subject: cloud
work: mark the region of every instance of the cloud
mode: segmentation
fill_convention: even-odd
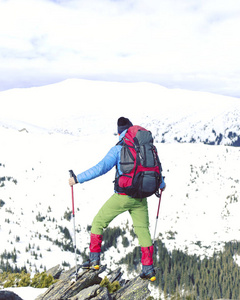
[[[41,85],[72,77],[92,79],[135,81],[151,81],[171,87],[206,90],[240,96],[239,80],[240,60],[239,58],[240,42],[238,31],[240,23],[240,5],[237,0],[221,1],[211,0],[198,2],[194,1],[160,0],[65,0],[9,0],[0,2],[0,75],[0,89],[22,86]]]

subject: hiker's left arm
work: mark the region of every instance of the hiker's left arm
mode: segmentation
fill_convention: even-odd
[[[164,180],[166,178],[161,175],[162,177],[162,181],[160,185],[160,190],[164,191],[166,187],[166,184]]]

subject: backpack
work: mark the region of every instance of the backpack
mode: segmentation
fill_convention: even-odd
[[[153,144],[153,138],[151,132],[140,126],[134,126],[130,127],[121,141],[117,144],[122,146],[120,157],[120,169],[122,173],[120,175],[116,167],[115,188],[116,192],[128,195],[135,198],[141,198],[148,197],[158,192],[162,179],[162,174],[161,176],[162,169],[156,148]]]

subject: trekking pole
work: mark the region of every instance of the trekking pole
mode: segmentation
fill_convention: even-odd
[[[156,219],[155,227],[153,241],[153,246],[155,246],[155,240],[157,225],[158,219],[160,207],[162,193],[162,189],[160,192],[159,199],[158,207]]]
[[[73,224],[73,228],[74,236],[73,240],[75,255],[75,267],[76,265],[75,279],[77,282],[78,270],[77,265],[77,261],[76,244],[76,237],[75,222],[75,218],[74,201],[74,197],[73,186],[71,186],[72,202],[72,212]],[[70,178],[75,176],[74,175],[74,174],[72,170],[69,170],[70,176]]]

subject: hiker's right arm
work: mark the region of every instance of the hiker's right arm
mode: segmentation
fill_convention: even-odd
[[[91,168],[77,175],[77,179],[79,183],[82,183],[93,179],[102,175],[106,173],[110,170],[118,163],[120,150],[121,150],[121,146],[113,146],[107,154],[98,164]]]

